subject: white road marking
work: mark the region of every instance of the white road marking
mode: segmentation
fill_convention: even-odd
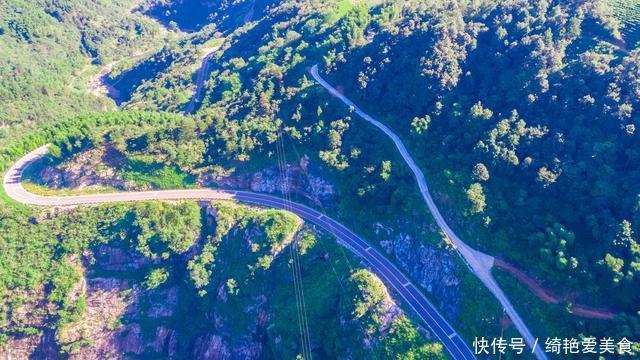
[[[429,192],[428,185],[422,172],[411,156],[399,137],[388,127],[363,111],[343,94],[338,91],[320,76],[317,64],[310,69],[311,76],[326,90],[352,109],[366,121],[375,126],[391,139],[402,157],[413,173],[422,196],[437,224],[454,245],[460,255],[470,266],[473,272],[479,279],[497,298],[528,345],[533,345],[535,338],[526,325],[491,274],[490,270],[493,265],[493,258],[472,248],[456,235],[446,222],[438,209]],[[535,357],[539,360],[547,360],[548,356],[543,351],[535,351]]]
[[[162,194],[163,199],[213,199],[229,200],[229,192],[208,189],[192,190],[178,190],[170,192],[127,192],[111,194],[71,196],[59,198],[37,197],[21,188],[19,174],[15,174],[15,170],[20,166],[26,167],[34,160],[47,153],[49,146],[43,146],[24,157],[8,170],[4,185],[8,195],[15,200],[26,204],[50,206],[58,202],[63,202],[68,205],[87,204],[93,204],[107,202],[133,201],[157,199]],[[330,220],[328,224],[319,226],[334,234],[343,245],[369,262],[381,277],[387,279],[387,283],[398,290],[398,285],[408,278],[382,255],[376,252],[371,246],[367,246],[363,253],[362,249],[367,242],[330,218],[312,209],[296,204],[301,209],[297,209],[304,217]],[[406,295],[415,300],[417,305],[424,311],[417,310],[402,291],[398,291],[400,295],[407,303],[430,328],[439,330],[439,334],[447,334],[441,326],[448,325],[446,321],[426,298],[416,289],[411,289]],[[245,193],[256,197],[245,200],[259,205],[280,208],[281,199],[266,195]],[[456,343],[447,345],[463,354],[466,354]],[[12,168],[16,185],[11,181]],[[404,286],[409,286],[411,282],[407,282]],[[465,346],[466,352],[472,352]],[[230,193],[236,195],[236,190]],[[373,254],[368,257],[365,253]],[[379,264],[374,265],[371,260]],[[355,245],[359,246],[357,251]],[[433,313],[439,315],[434,317]],[[334,230],[334,223],[337,224]]]

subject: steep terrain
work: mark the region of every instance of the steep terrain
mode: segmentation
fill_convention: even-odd
[[[407,172],[388,144],[370,141],[379,137],[337,106],[308,80],[307,68],[318,61],[332,84],[339,86],[366,111],[385,121],[409,146],[436,192],[436,200],[464,237],[486,252],[498,255],[562,293],[575,292],[577,303],[605,307],[624,315],[616,318],[615,323],[589,322],[588,332],[599,333],[613,326],[619,335],[637,332],[637,223],[637,159],[638,57],[631,45],[620,43],[632,33],[617,22],[623,15],[607,2],[551,1],[502,1],[404,4],[379,2],[283,2],[270,8],[251,25],[229,33],[211,68],[205,99],[195,117],[215,124],[217,156],[253,160],[271,152],[276,135],[283,129],[293,146],[317,157],[337,180],[343,204],[337,205],[345,218],[362,212],[347,204],[366,204],[365,227],[380,218],[393,219],[400,208],[422,209],[419,204],[398,202],[412,197]],[[546,308],[549,314],[544,320],[528,319],[543,328],[542,334],[550,334],[570,323],[576,333],[584,326],[572,319],[569,311],[557,321],[562,306]],[[131,99],[145,99],[144,106],[160,108],[168,105],[147,101],[155,90],[139,89]],[[625,294],[611,300],[610,292]]]
[[[524,0],[449,1],[349,1],[345,0],[211,1],[140,1],[139,10],[156,17],[178,36],[148,53],[115,66],[107,78],[123,95],[122,108],[180,113],[189,107],[202,56],[210,55],[200,102],[195,103],[193,116],[183,118],[162,113],[125,112],[104,117],[109,126],[93,127],[93,117],[85,115],[26,137],[0,152],[0,169],[36,145],[53,142],[54,160],[32,175],[31,190],[45,192],[180,188],[202,186],[253,188],[277,194],[278,165],[287,164],[295,184],[293,198],[320,208],[374,242],[439,304],[440,309],[469,340],[480,334],[516,336],[508,321],[500,321],[501,311],[466,271],[430,217],[408,169],[390,142],[310,80],[309,67],[317,63],[324,78],[399,135],[425,174],[438,207],[457,234],[478,249],[501,258],[526,278],[556,294],[569,294],[560,301],[545,304],[513,278],[499,272],[495,274],[537,336],[604,336],[638,338],[640,331],[638,312],[640,247],[637,239],[640,223],[638,149],[640,56],[636,49],[634,1]],[[1,41],[13,41],[5,47],[44,51],[21,35],[11,10],[0,31]],[[600,320],[582,320],[572,315],[574,302],[588,308],[606,308],[612,313]],[[52,100],[55,86],[41,86],[33,99],[39,105]],[[316,195],[314,185],[332,187],[326,199]],[[11,112],[2,118],[22,123],[21,112]],[[225,343],[214,337],[201,340],[208,344]],[[81,69],[79,59],[70,68]],[[3,103],[13,107],[13,97]]]
[[[7,137],[13,136],[18,128],[29,128],[89,110],[100,110],[107,106],[107,100],[87,94],[86,80],[106,64],[156,47],[167,36],[154,21],[132,11],[133,0],[122,0],[97,2],[84,0],[54,1],[42,0],[35,1],[10,0],[0,3],[0,47],[3,55],[0,62],[0,143],[4,144]]]
[[[25,294],[29,300],[11,295],[3,310],[1,357],[47,357],[61,353],[73,358],[173,357],[206,359],[227,358],[292,358],[299,353],[299,331],[290,325],[297,322],[292,282],[290,244],[296,241],[304,276],[301,280],[306,291],[305,315],[312,321],[309,333],[315,356],[322,358],[380,356],[411,356],[443,358],[441,345],[429,343],[396,304],[380,280],[359,265],[358,261],[339,249],[333,240],[287,212],[252,208],[219,201],[199,207],[192,203],[143,203],[132,206],[110,206],[43,213],[25,229],[42,227],[53,229],[59,239],[51,250],[59,254],[51,258],[27,259],[18,254],[14,263],[3,264],[3,287],[11,285],[11,281],[26,281]],[[39,286],[35,276],[48,277],[46,267],[51,267],[53,274],[49,287]],[[19,276],[10,275],[24,265],[29,260],[35,271]],[[5,214],[3,226],[13,227],[13,214]],[[3,244],[15,249],[3,236]]]

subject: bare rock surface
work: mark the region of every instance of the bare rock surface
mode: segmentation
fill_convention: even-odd
[[[459,309],[461,297],[461,290],[459,287],[461,280],[458,276],[455,264],[450,254],[446,253],[432,245],[424,244],[416,245],[414,240],[407,235],[399,234],[394,243],[394,253],[402,269],[408,272],[412,279],[415,279],[421,287],[434,296],[439,302],[439,307],[444,313],[445,317],[456,320]]]
[[[173,316],[176,308],[179,302],[178,287],[174,286],[167,289],[160,290],[155,294],[151,295],[149,300],[150,304],[147,314],[150,318],[165,318]]]
[[[133,325],[123,325],[119,323],[127,313],[136,310],[138,291],[126,280],[110,278],[95,278],[88,279],[85,293],[86,301],[86,309],[80,320],[63,327],[58,331],[57,341],[62,344],[71,344],[85,340],[89,340],[86,346],[82,346],[76,351],[70,353],[70,359],[107,358],[121,358],[122,352],[141,353],[142,349],[136,334],[140,331]]]
[[[34,354],[42,338],[38,335],[33,335],[25,337],[16,339],[12,338],[0,348],[0,360],[27,359],[33,354]]]
[[[227,344],[225,344],[221,336],[212,334],[207,334],[196,339],[192,355],[194,359],[203,360],[222,360],[231,359],[231,353]]]
[[[102,270],[107,271],[133,271],[138,270],[148,265],[152,261],[137,252],[133,252],[127,249],[108,245],[100,245],[92,255],[96,265]]]
[[[276,166],[271,166],[255,172],[240,173],[236,173],[224,171],[210,171],[201,173],[198,178],[198,184],[201,186],[212,186],[227,189],[249,190],[256,192],[275,194],[282,192],[283,185],[279,170]],[[286,171],[287,185],[290,192],[295,195],[306,199],[317,205],[329,205],[333,202],[336,192],[334,185],[311,171],[310,169],[308,157],[303,157],[299,164],[286,164]]]
[[[394,256],[399,267],[408,274],[413,281],[433,296],[438,302],[439,307],[447,319],[456,319],[458,314],[462,295],[460,287],[461,280],[458,273],[456,265],[451,254],[440,249],[436,245],[417,239],[412,236],[402,232],[396,231],[390,227],[379,223],[374,225],[375,232],[378,236],[381,247],[390,255]]]
[[[113,146],[106,145],[81,152],[77,154],[70,159],[55,167],[48,166],[43,168],[38,175],[41,182],[54,189],[68,188],[77,190],[106,187],[128,190],[134,190],[136,185],[124,181],[116,170],[123,166],[125,162],[124,157]]]

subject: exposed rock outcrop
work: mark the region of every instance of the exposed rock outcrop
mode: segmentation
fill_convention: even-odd
[[[173,316],[174,313],[179,301],[178,294],[178,290],[179,290],[177,286],[174,286],[167,289],[160,290],[155,294],[151,295],[149,301],[150,303],[149,308],[147,311],[147,315],[151,318],[164,318]]]
[[[194,359],[205,360],[226,360],[231,358],[231,353],[227,344],[225,344],[221,336],[213,334],[207,334],[196,339],[192,355]]]
[[[165,354],[169,357],[174,357],[176,353],[177,347],[177,333],[175,330],[167,328],[163,326],[159,326],[156,330],[155,341],[151,343],[151,349],[156,353]]]
[[[31,335],[33,336],[22,337],[24,338],[9,339],[0,349],[0,360],[23,359],[28,359],[31,355],[35,353],[41,341],[41,336],[37,335]],[[51,354],[51,355],[55,356],[55,353]]]
[[[68,346],[88,339],[88,344],[70,352],[70,359],[107,358],[121,358],[121,353],[126,352],[138,354],[142,352],[142,345],[137,336],[141,330],[133,325],[121,325],[120,320],[129,313],[137,312],[138,306],[139,290],[126,280],[110,278],[95,278],[87,280],[86,292],[82,295],[86,296],[86,309],[80,320],[64,326],[58,331],[57,340],[60,344]]]
[[[281,193],[283,184],[281,178],[280,173],[277,167],[271,166],[256,172],[247,173],[205,172],[201,174],[198,179],[199,186],[213,186],[228,189],[250,190],[250,191],[274,194]],[[310,169],[308,157],[304,156],[299,164],[287,164],[286,169],[286,177],[288,180],[288,188],[291,193],[295,195],[306,199],[318,205],[328,206],[332,203],[336,194],[334,186],[324,179],[314,174]]]
[[[446,252],[427,242],[417,240],[407,234],[396,231],[389,227],[381,224],[376,224],[374,229],[380,240],[381,245],[389,255],[394,256],[399,267],[404,271],[419,285],[429,293],[438,301],[438,307],[448,319],[456,319],[460,304],[461,296],[461,291],[459,287],[461,280],[457,272],[456,265],[450,253]]]
[[[120,177],[117,171],[124,165],[125,161],[123,155],[114,148],[107,144],[107,145],[80,152],[69,160],[55,167],[49,166],[44,167],[39,173],[36,182],[45,184],[54,189],[68,188],[75,189],[87,189],[104,187],[108,187],[126,190],[132,190],[137,189],[134,183],[127,182]]]
[[[29,299],[26,302],[17,304],[3,303],[3,306],[12,311],[10,318],[13,322],[1,324],[4,329],[9,329],[13,327],[40,329],[57,310],[57,306],[47,301],[46,300],[45,286],[40,286],[30,291],[17,290],[21,295],[23,299]],[[0,360],[22,359],[26,359],[31,356],[35,356],[39,358],[52,359],[56,358],[59,351],[53,332],[49,330],[45,330],[40,334],[27,335],[23,337],[12,338],[10,337],[6,343],[0,345]]]
[[[101,245],[93,253],[93,260],[95,261],[95,265],[104,271],[133,271],[138,270],[150,264],[151,260],[148,258],[137,252],[133,252],[124,248],[106,245]]]

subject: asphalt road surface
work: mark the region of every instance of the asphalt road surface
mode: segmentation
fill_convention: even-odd
[[[48,153],[48,145],[34,150],[16,162],[6,173],[3,182],[5,191],[9,197],[23,204],[42,206],[63,206],[157,200],[230,200],[290,211],[334,235],[337,239],[338,243],[349,249],[366,261],[374,272],[388,285],[392,287],[414,311],[419,318],[431,331],[438,340],[442,343],[453,359],[475,359],[474,353],[444,318],[414,284],[389,260],[365,240],[338,222],[307,206],[292,202],[286,202],[280,198],[264,194],[241,191],[229,191],[209,189],[175,190],[135,192],[124,192],[67,196],[42,196],[30,193],[24,189],[21,182],[22,174],[28,166]]]
[[[192,113],[195,109],[196,102],[200,99],[201,95],[201,91],[204,85],[205,77],[208,72],[211,58],[217,49],[217,48],[210,52],[204,57],[196,78],[196,87],[193,95],[191,98],[190,102],[184,111],[184,115],[188,115]]]
[[[494,262],[494,258],[470,247],[456,235],[446,222],[432,198],[424,174],[415,162],[398,136],[385,125],[363,111],[353,102],[326,82],[319,74],[317,65],[313,65],[310,72],[316,81],[330,93],[352,109],[356,114],[382,131],[390,138],[415,176],[421,194],[437,224],[454,246],[458,252],[466,262],[471,270],[499,301],[507,314],[530,348],[535,350],[534,354],[538,360],[544,360],[549,359],[542,348],[538,346],[536,338],[532,334],[507,297],[499,286],[491,273]]]

